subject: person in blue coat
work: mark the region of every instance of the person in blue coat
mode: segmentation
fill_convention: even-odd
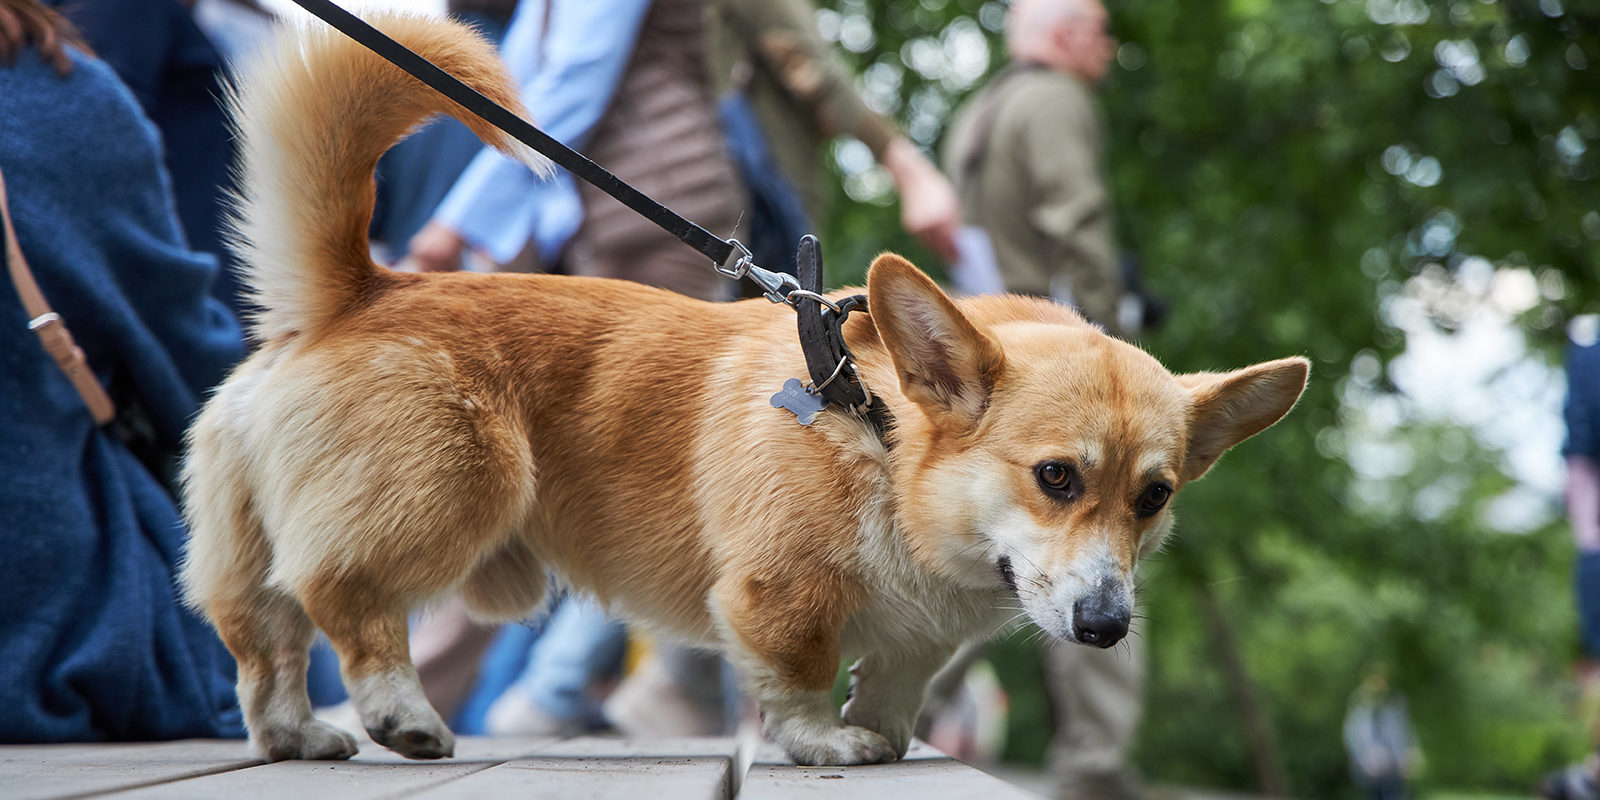
[[[218,271],[215,258],[188,250],[180,230],[156,130],[109,68],[77,47],[69,24],[34,0],[0,0],[0,161],[19,244],[44,294],[72,332],[98,378],[118,403],[119,424],[101,429],[33,333],[13,283],[0,280],[0,609],[0,742],[49,742],[242,736],[230,657],[209,627],[183,606],[174,579],[186,533],[163,476],[202,397],[245,352],[239,326],[225,306],[207,293]],[[143,428],[143,461],[115,429]]]
[[[215,256],[222,265],[211,291],[241,315],[251,310],[237,267],[225,245],[226,213],[235,157],[233,140],[222,103],[226,74],[224,58],[196,22],[188,4],[180,0],[47,0],[45,4],[58,9],[77,29],[98,58],[110,66],[129,89],[159,133],[180,227],[190,248]]]
[[[1580,680],[1585,683],[1600,682],[1600,338],[1595,317],[1585,316],[1575,319],[1569,328],[1570,341],[1566,354],[1567,395],[1563,411],[1567,435],[1561,451],[1567,466],[1565,503],[1577,553],[1574,575],[1581,647]],[[1540,793],[1551,800],[1600,800],[1600,750],[1585,760],[1544,776]]]

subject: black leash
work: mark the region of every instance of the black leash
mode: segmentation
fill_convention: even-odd
[[[789,384],[772,399],[772,405],[794,411],[802,424],[810,424],[814,414],[832,403],[869,420],[882,439],[891,423],[883,401],[872,396],[860,379],[842,333],[843,322],[851,311],[866,311],[866,297],[857,295],[836,303],[823,296],[820,250],[815,236],[803,236],[799,250],[800,278],[755,266],[750,251],[736,239],[721,239],[629,185],[575,150],[571,149],[330,0],[294,0],[302,8],[469,111],[547,157],[577,177],[597,187],[710,259],[714,270],[728,278],[753,280],[771,302],[788,304],[796,309],[802,347],[813,383],[800,388],[810,400],[779,401],[794,395]]]

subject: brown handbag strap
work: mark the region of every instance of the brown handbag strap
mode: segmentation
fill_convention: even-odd
[[[98,425],[107,425],[116,417],[114,404],[89,368],[83,351],[79,348],[59,315],[52,310],[39,288],[24,258],[13,227],[6,197],[3,172],[0,172],[0,220],[3,224],[7,267],[29,319],[28,328],[38,335],[44,347],[75,388]]]

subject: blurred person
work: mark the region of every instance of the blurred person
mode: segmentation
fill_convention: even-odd
[[[409,651],[428,701],[458,735],[573,736],[611,727],[600,707],[619,677],[628,640],[624,626],[608,618],[592,598],[567,596],[556,600],[539,620],[513,625],[481,625],[469,619],[464,602],[457,596],[414,619]],[[322,696],[312,695],[319,719],[349,730],[362,730],[358,713],[341,688],[334,694],[324,685]],[[316,680],[340,681],[337,662],[329,651],[325,664],[317,663],[314,649],[313,693]]]
[[[224,57],[200,27],[193,12],[193,4],[178,0],[47,0],[77,26],[96,55],[114,69],[159,131],[163,157],[182,230],[188,246],[217,258],[222,266],[211,292],[241,316],[250,309],[231,251],[225,246],[227,199],[232,184],[233,140],[221,102],[226,76]]]
[[[1410,795],[1406,784],[1420,766],[1420,754],[1412,729],[1404,696],[1392,689],[1383,669],[1372,669],[1351,696],[1343,726],[1343,739],[1354,781],[1373,800],[1403,800]]]
[[[1595,800],[1600,797],[1600,753],[1595,753],[1584,760],[1548,774],[1542,780],[1539,789],[1541,797],[1551,800]]]
[[[810,222],[822,218],[824,210],[821,157],[825,141],[841,135],[851,135],[865,144],[891,177],[900,198],[902,226],[938,256],[948,261],[956,257],[955,236],[961,225],[960,203],[950,182],[894,124],[869,108],[816,29],[816,9],[813,0],[711,0],[712,74],[730,85],[723,87],[725,122],[730,95],[745,102],[776,168],[796,193]],[[769,269],[791,269],[798,238],[780,243],[783,261],[770,263]]]
[[[928,248],[945,260],[955,257],[954,235],[960,226],[959,202],[949,181],[893,124],[869,108],[816,30],[816,5],[809,0],[710,0],[707,57],[712,75],[720,82],[718,114],[750,201],[749,218],[736,233],[749,243],[757,262],[776,270],[794,270],[794,248],[823,212],[822,143],[839,135],[851,135],[864,143],[889,173],[901,198],[901,223]],[[714,654],[668,644],[658,648],[621,684],[606,705],[606,716],[626,734],[649,736],[729,734],[741,716],[737,682],[724,661]],[[748,294],[759,292],[750,284],[738,288]]]
[[[906,229],[942,258],[954,257],[954,234],[960,225],[959,203],[950,182],[894,125],[868,107],[815,29],[815,5],[809,0],[711,0],[708,57],[712,75],[733,84],[720,90],[720,120],[738,159],[751,158],[737,149],[752,145],[740,137],[757,137],[758,159],[740,164],[745,188],[755,195],[751,216],[758,223],[762,212],[757,182],[782,184],[778,192],[792,192],[795,204],[780,231],[742,228],[737,235],[749,237],[757,261],[774,269],[792,270],[795,247],[824,209],[820,157],[824,140],[847,134],[860,139],[889,172],[901,197],[901,219]],[[644,736],[715,735],[731,732],[740,715],[736,681],[723,660],[714,654],[667,644],[655,649],[606,702],[606,717],[625,733]]]
[[[702,0],[606,0],[574,4],[523,0],[501,46],[531,114],[546,133],[581,152],[639,190],[712,232],[733,231],[743,210],[744,195],[718,127],[706,70]],[[600,190],[563,173],[543,183],[524,166],[485,148],[471,163],[409,246],[418,267],[430,271],[458,270],[468,247],[503,265],[531,246],[540,262],[569,274],[633,280],[705,299],[721,299],[732,294],[727,283],[699,253]],[[558,624],[563,614],[578,615],[583,607],[564,604],[529,657],[529,669],[489,710],[486,726],[499,733],[575,731],[584,726],[590,710],[571,699],[586,696],[597,676],[572,667],[560,671],[570,683],[556,686],[537,670],[547,663],[601,665],[597,652],[613,647],[613,639],[590,627]],[[678,688],[682,696],[701,698],[701,688],[721,675],[720,661],[668,650],[670,663],[683,664],[683,679],[630,695],[648,700]],[[680,729],[700,731],[702,716],[722,720],[720,696],[690,705],[698,713],[681,719]],[[460,626],[438,614],[417,631],[428,642],[433,630]],[[488,643],[476,632],[460,645],[481,653]],[[458,648],[429,646],[437,653],[459,653]],[[615,707],[624,718],[631,716],[627,704]]]
[[[932,680],[926,693],[927,701],[917,721],[916,737],[958,760],[971,764],[995,764],[1002,761],[1012,700],[994,672],[993,662],[981,655],[986,642],[973,642],[964,645]]]
[[[507,649],[486,661],[481,690],[488,701],[480,719],[470,702],[461,721],[464,730],[479,730],[492,735],[573,736],[610,727],[610,722],[603,714],[602,703],[619,678],[628,637],[622,624],[609,618],[597,602],[588,597],[570,596],[561,601],[537,630],[508,625],[496,647]],[[504,677],[492,674],[499,668]]]
[[[1011,61],[958,110],[945,141],[943,164],[958,188],[965,218],[986,233],[1004,290],[1068,301],[1090,319],[1116,334],[1122,283],[1113,240],[1112,203],[1106,182],[1103,114],[1093,93],[1115,54],[1116,42],[1107,31],[1108,15],[1098,0],[1016,0],[1007,16],[1006,45]]]
[[[1583,692],[1592,693],[1600,682],[1600,349],[1594,330],[1595,320],[1591,317],[1576,319],[1570,330],[1572,338],[1566,353],[1567,395],[1564,410],[1567,435],[1562,451],[1567,466],[1565,503],[1577,553],[1574,579],[1582,647],[1578,672]],[[1551,800],[1600,800],[1600,753],[1545,777],[1540,791]]]
[[[719,132],[704,66],[703,6],[700,0],[606,0],[575,4],[528,0],[520,4],[501,49],[514,75],[521,81],[530,114],[547,134],[586,155],[621,179],[711,232],[734,230],[742,210],[742,191]],[[428,271],[458,270],[462,253],[469,247],[502,265],[533,244],[542,264],[557,264],[568,274],[630,279],[706,299],[725,297],[728,288],[703,256],[605,193],[563,172],[543,183],[524,166],[485,148],[472,162],[409,247],[421,268]]]
[[[277,19],[275,15],[255,0],[185,0],[190,9],[195,22],[227,63],[248,55],[271,40]]]
[[[1048,691],[1055,713],[1056,729],[1050,745],[1049,768],[1056,781],[1058,798],[1141,798],[1148,793],[1128,759],[1142,716],[1147,664],[1146,648],[1143,636],[1128,636],[1123,647],[1105,650],[1051,641],[1042,649]]]
[[[649,738],[730,735],[736,731],[746,706],[735,672],[722,656],[712,651],[665,642],[645,641],[644,656],[605,702],[603,710],[606,720],[624,735]]]
[[[390,265],[407,264],[409,241],[432,217],[437,207],[467,166],[482,148],[482,143],[460,121],[439,117],[382,155],[377,172],[377,201],[369,233],[372,240],[381,246],[380,259]],[[446,10],[449,15],[473,24],[486,38],[501,44],[516,6],[516,0],[448,0]]]
[[[1595,683],[1600,674],[1600,347],[1591,335],[1580,335],[1567,349],[1568,394],[1564,408],[1567,436],[1562,452],[1567,466],[1565,502],[1577,552],[1575,588],[1581,628],[1582,654],[1580,673],[1586,683]]]
[[[1055,796],[1066,799],[1085,798],[1112,800],[1145,797],[1149,792],[1127,761],[1142,715],[1148,656],[1143,636],[1129,635],[1114,649],[1103,650],[1064,642],[1050,642],[1041,648],[1047,690],[1056,726],[1047,755],[1047,769],[1056,782]],[[925,705],[917,723],[917,736],[949,752],[970,752],[979,757],[994,750],[983,750],[981,739],[991,717],[1007,710],[994,707],[1004,697],[990,692],[978,697],[964,697],[971,689],[968,670],[984,653],[983,641],[962,647],[930,682]],[[962,708],[977,702],[989,703],[988,707]]]
[[[0,496],[0,511],[9,531],[0,565],[0,600],[7,609],[0,633],[0,742],[54,742],[244,736],[233,688],[233,663],[210,627],[183,607],[173,581],[186,532],[166,482],[186,425],[202,397],[244,353],[241,331],[227,308],[206,293],[217,272],[216,261],[185,246],[162,161],[159,133],[113,70],[89,54],[69,22],[34,0],[0,0],[0,165],[16,238],[42,293],[69,327],[96,378],[116,402],[116,419],[102,427],[35,334],[12,281],[0,286]]]
[[[954,258],[954,235],[960,224],[960,207],[951,183],[893,124],[867,106],[816,30],[816,7],[811,0],[713,0],[709,4],[709,74],[731,84],[718,90],[720,119],[750,199],[750,217],[737,232],[751,245],[757,261],[772,269],[793,270],[795,247],[824,211],[821,173],[822,142],[845,133],[860,139],[889,173],[901,197],[901,224],[942,258]],[[638,736],[702,736],[731,733],[739,718],[738,682],[719,655],[668,644],[654,649],[606,702],[605,714],[621,731]],[[773,226],[763,226],[763,202],[784,205],[784,219]],[[763,197],[763,189],[791,197]],[[738,290],[755,293],[755,285],[740,285]]]
[[[1108,14],[1098,0],[1017,0],[1008,11],[1004,35],[1010,62],[957,111],[946,139],[942,161],[955,180],[966,220],[983,230],[999,282],[985,289],[1056,298],[1071,303],[1088,318],[1117,334],[1122,280],[1112,235],[1111,198],[1105,181],[1103,117],[1093,92],[1108,70],[1117,44],[1107,31]],[[1049,758],[1060,798],[1138,797],[1145,791],[1126,761],[1142,714],[1145,665],[1143,639],[1129,636],[1126,649],[1104,650],[1053,641],[1042,649],[1057,724]],[[929,730],[933,715],[958,683],[976,649],[963,651],[935,680],[920,729]],[[952,270],[981,268],[966,256]]]

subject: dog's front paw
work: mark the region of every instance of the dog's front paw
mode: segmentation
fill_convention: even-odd
[[[315,760],[346,760],[357,753],[356,741],[350,733],[324,722],[314,721],[295,727],[289,727],[252,732],[251,745],[255,752],[270,762],[294,759]]]
[[[846,725],[813,732],[786,745],[787,754],[798,764],[804,766],[844,766],[883,763],[897,760],[901,754],[888,739],[874,731],[854,725]]]
[[[914,715],[888,713],[886,709],[870,706],[855,698],[845,704],[842,710],[842,716],[847,725],[860,727],[876,732],[888,742],[895,753],[895,758],[902,758],[907,751],[914,734],[916,719]]]

